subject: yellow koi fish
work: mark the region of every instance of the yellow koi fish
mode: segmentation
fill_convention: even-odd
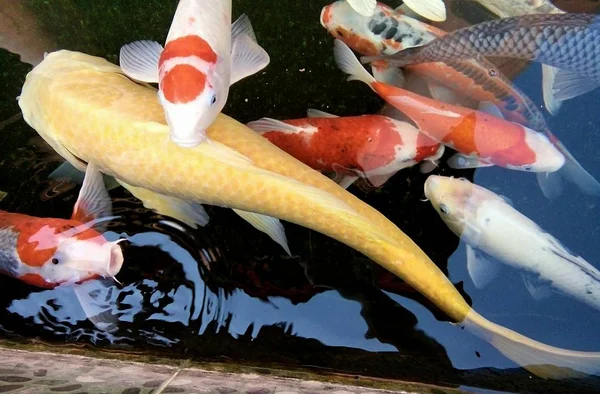
[[[315,230],[350,246],[376,262],[422,293],[455,322],[490,343],[512,360],[539,376],[557,378],[600,372],[600,352],[571,351],[542,344],[487,320],[472,309],[448,279],[422,250],[404,233],[377,211],[343,189],[331,180],[292,157],[244,125],[221,113],[206,132],[213,144],[201,144],[193,148],[182,148],[169,140],[169,129],[155,89],[137,84],[125,76],[117,66],[103,59],[76,52],[61,50],[50,54],[27,75],[19,101],[25,121],[37,131],[45,141],[74,166],[82,168],[91,162],[102,172],[126,184],[182,200],[228,207],[278,218]]]

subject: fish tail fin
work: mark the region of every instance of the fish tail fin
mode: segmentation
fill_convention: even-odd
[[[489,343],[507,357],[530,372],[545,379],[581,378],[591,374],[598,374],[600,370],[600,352],[589,352],[568,350],[547,345],[536,341],[509,329],[489,321],[471,309],[461,324],[468,331]]]
[[[538,183],[543,193],[547,198],[552,199],[557,197],[561,194],[563,189],[561,177],[567,179],[576,185],[585,194],[593,196],[600,196],[600,183],[588,172],[581,165],[558,139],[550,134],[550,139],[558,150],[562,153],[565,158],[565,164],[558,171],[551,173],[537,173]]]
[[[371,86],[372,83],[376,82],[375,78],[371,75],[359,61],[352,51],[343,41],[336,39],[334,43],[334,59],[337,65],[343,73],[349,74],[348,81],[355,80],[361,81]]]

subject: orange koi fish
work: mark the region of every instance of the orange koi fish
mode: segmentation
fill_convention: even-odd
[[[314,169],[324,172],[336,172],[336,182],[346,188],[360,177],[367,178],[373,186],[380,187],[392,176],[402,169],[412,166],[425,160],[433,164],[444,154],[444,146],[421,133],[411,124],[380,115],[369,115],[340,117],[321,111],[310,109],[306,118],[281,121],[269,118],[262,118],[246,125],[283,150]]]
[[[565,158],[550,141],[546,136],[522,125],[504,120],[495,107],[495,116],[488,112],[461,107],[438,101],[377,81],[364,68],[348,46],[339,40],[335,40],[334,59],[341,70],[350,75],[349,80],[357,79],[367,84],[386,101],[400,110],[413,120],[424,134],[459,152],[449,159],[448,164],[453,168],[474,168],[495,165],[514,170],[537,172],[554,172],[561,168],[565,162]]]

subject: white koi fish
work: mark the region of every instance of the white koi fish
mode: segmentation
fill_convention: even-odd
[[[553,292],[561,293],[600,310],[600,271],[582,258],[569,252],[555,237],[541,229],[538,225],[515,209],[503,198],[492,192],[465,179],[437,176],[431,176],[426,180],[424,188],[426,196],[449,228],[467,244],[467,266],[470,277],[477,288],[484,288],[496,275],[502,265],[490,260],[490,256],[509,266],[519,269],[529,293],[537,300],[545,299]]]
[[[232,0],[180,0],[166,40],[164,49],[158,42],[145,40],[133,42],[122,47],[120,53],[120,66],[124,73],[131,78],[140,81],[159,84],[158,96],[164,109],[166,118],[170,128],[170,140],[183,147],[193,147],[206,140],[206,130],[214,121],[226,103],[230,85],[257,72],[267,66],[270,60],[266,51],[257,44],[251,24],[247,16],[243,15],[231,26]]]

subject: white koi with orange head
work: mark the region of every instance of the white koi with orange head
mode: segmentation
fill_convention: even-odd
[[[32,217],[27,215],[0,211],[0,273],[17,278],[28,284],[43,288],[53,288],[64,283],[72,284],[98,278],[106,278],[113,279],[123,265],[123,255],[117,241],[108,241],[98,230],[98,222],[102,223],[111,213],[111,203],[103,183],[102,175],[89,165],[83,186],[70,219]]]
[[[232,26],[231,21],[232,6],[230,0],[218,1],[180,0],[164,47],[153,41],[138,41],[122,46],[120,53],[120,65],[125,74],[134,79],[159,85],[158,95],[170,128],[170,140],[183,147],[193,147],[206,140],[206,129],[212,124],[227,102],[229,87],[236,82],[263,69],[270,61],[268,54],[257,44],[251,24],[247,16],[243,14]]]

